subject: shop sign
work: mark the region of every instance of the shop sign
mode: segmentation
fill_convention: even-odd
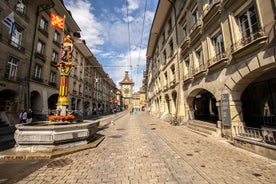
[[[221,110],[222,120],[222,124],[227,126],[231,126],[231,122],[230,109],[229,98],[229,94],[222,94],[221,97]]]

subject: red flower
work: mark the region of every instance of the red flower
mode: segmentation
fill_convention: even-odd
[[[66,121],[72,121],[76,118],[75,117],[74,115],[50,115],[52,116],[48,116],[49,121],[61,121],[59,120]]]

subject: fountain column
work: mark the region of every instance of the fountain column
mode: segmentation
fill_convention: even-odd
[[[62,52],[61,51],[62,54],[61,59],[57,65],[56,65],[60,73],[60,79],[59,94],[57,104],[57,111],[58,115],[66,115],[66,111],[69,104],[68,101],[68,78],[70,74],[70,72],[74,66],[72,62],[73,42],[70,35],[67,35],[64,40],[64,42],[61,48]]]

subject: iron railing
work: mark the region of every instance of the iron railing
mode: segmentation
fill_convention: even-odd
[[[244,127],[238,126],[234,126],[235,134],[236,136],[245,138],[249,138],[249,139],[261,142],[264,142],[270,144],[276,145],[276,129],[270,128],[265,128],[259,129],[261,128]]]

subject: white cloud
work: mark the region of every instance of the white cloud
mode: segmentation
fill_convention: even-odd
[[[74,19],[77,23],[81,29],[81,33],[82,39],[86,39],[86,43],[90,48],[94,48],[99,45],[103,45],[104,43],[104,28],[102,24],[96,18],[92,12],[93,8],[89,2],[81,0],[68,0],[66,5],[67,9],[71,11]]]
[[[118,88],[119,86],[119,82],[123,79],[126,69],[130,72],[130,76],[135,84],[135,91],[138,91],[142,84],[143,74],[146,64],[146,58],[145,58],[149,32],[154,15],[155,12],[147,11],[146,16],[142,44],[141,43],[143,25],[144,11],[144,1],[136,0],[128,0],[128,21],[127,21],[126,16],[127,14],[125,1],[119,5],[122,7],[112,6],[112,12],[108,6],[104,7],[98,12],[97,18],[95,15],[96,10],[93,6],[93,1],[83,0],[68,0],[65,1],[67,9],[71,11],[73,17],[81,29],[81,33],[82,39],[85,39],[86,43],[98,60],[103,65],[104,69],[114,81]],[[129,69],[130,61],[130,55],[131,59],[132,70]],[[131,51],[129,57],[129,44],[131,44]],[[128,28],[128,22],[129,20],[129,31]]]

